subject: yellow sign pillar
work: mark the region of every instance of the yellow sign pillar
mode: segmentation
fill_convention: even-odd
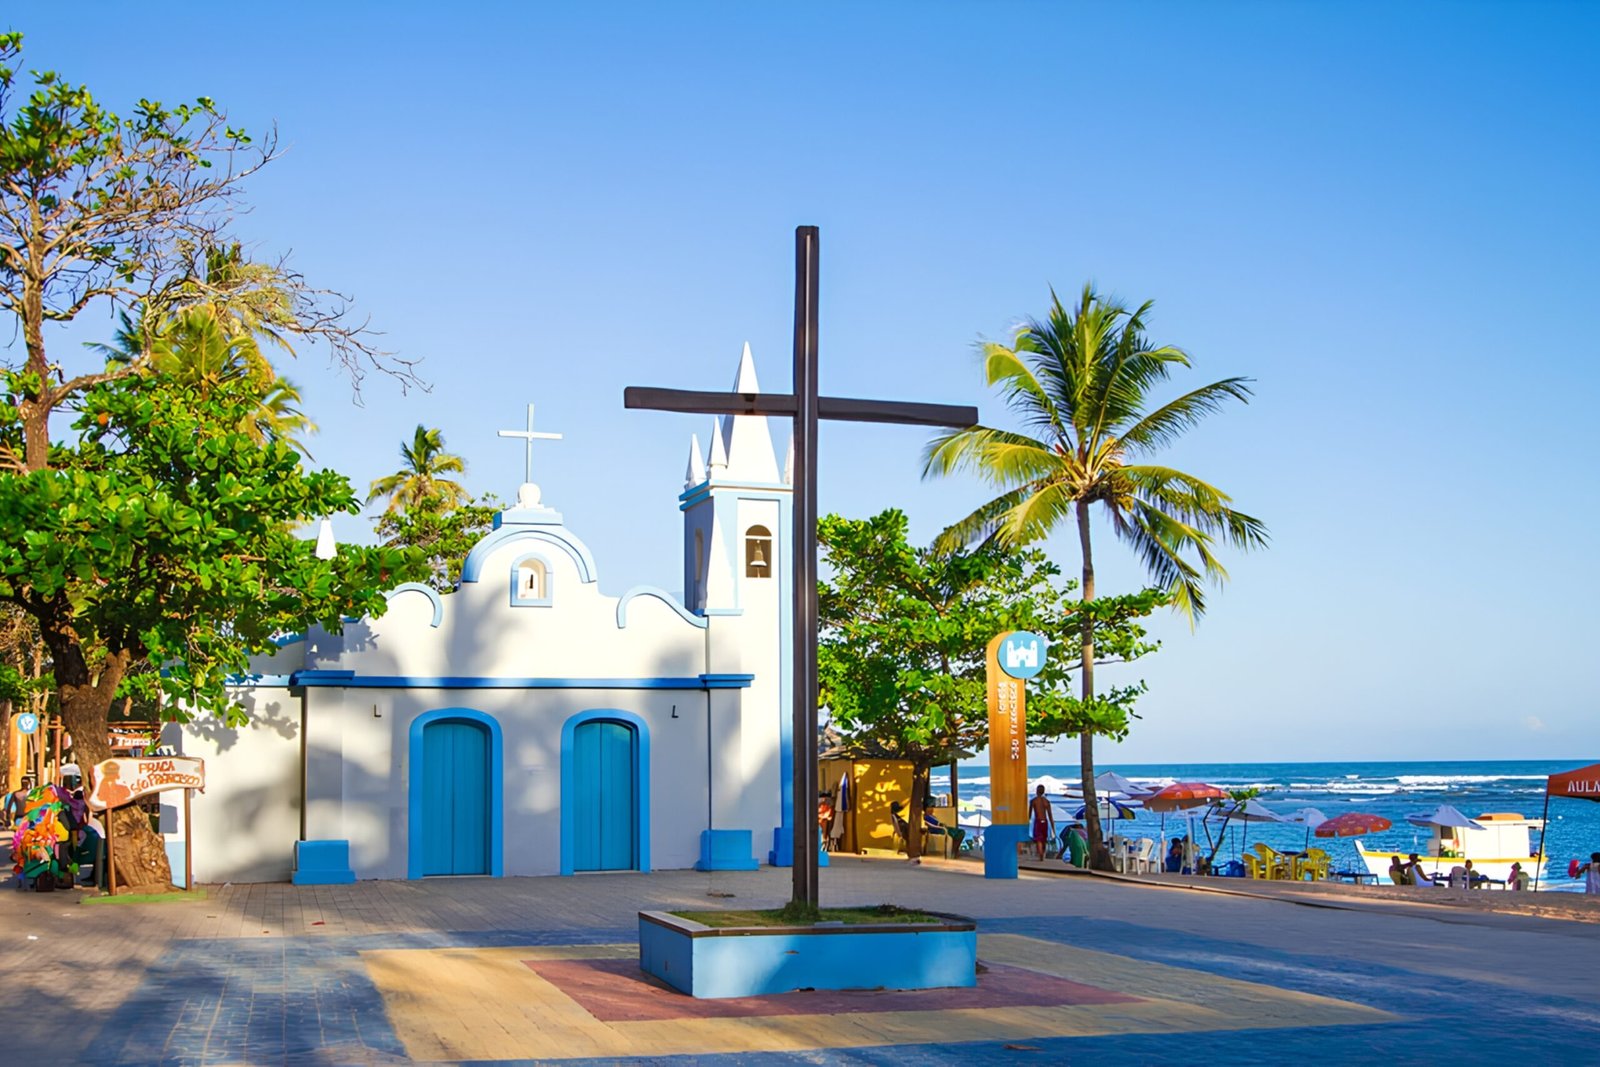
[[[1028,815],[1025,691],[1024,681],[1005,672],[998,658],[1001,646],[1011,634],[1003,633],[993,638],[987,646],[987,685],[989,729],[991,820],[997,824],[1024,824]]]

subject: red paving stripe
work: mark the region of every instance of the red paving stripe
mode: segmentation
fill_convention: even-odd
[[[1008,965],[990,964],[975,988],[898,991],[819,991],[721,999],[696,999],[664,985],[641,971],[633,960],[579,959],[575,960],[528,960],[522,962],[602,1022],[656,1021],[695,1018],[721,1018],[997,1008],[1096,1005],[1140,1002],[1139,998]]]

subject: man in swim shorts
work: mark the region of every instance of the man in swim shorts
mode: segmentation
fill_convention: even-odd
[[[1053,812],[1045,794],[1044,785],[1039,785],[1030,804],[1032,820],[1032,837],[1040,862],[1045,859],[1047,839],[1054,834]]]

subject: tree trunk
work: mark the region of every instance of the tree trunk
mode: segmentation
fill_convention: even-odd
[[[109,654],[98,678],[90,679],[79,649],[74,645],[67,651],[53,648],[62,719],[73,740],[73,750],[87,787],[92,787],[92,767],[111,755],[108,737],[108,716],[119,682],[125,674],[132,655],[125,651]],[[134,804],[107,813],[104,825],[114,853],[115,883],[109,890],[163,892],[172,887],[172,876],[163,838],[152,828],[146,813]]]
[[[908,859],[921,859],[924,822],[924,812],[923,801],[927,791],[930,771],[929,765],[922,763],[913,763],[912,772],[912,793],[908,810],[906,839]]]
[[[1091,868],[1110,869],[1104,847],[1096,793],[1093,749],[1094,735],[1090,730],[1079,734],[1080,746],[1081,781],[1085,807],[1085,822]],[[1095,583],[1091,541],[1089,503],[1081,499],[1075,504],[1082,559],[1081,602],[1086,603],[1095,598]],[[1082,648],[1081,695],[1086,711],[1094,696],[1094,637],[1093,620],[1088,611],[1081,613],[1080,631]]]

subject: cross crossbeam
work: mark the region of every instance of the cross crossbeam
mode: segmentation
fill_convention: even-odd
[[[793,591],[794,595],[793,796],[788,798],[793,832],[793,900],[815,906],[818,900],[818,848],[816,819],[818,678],[817,673],[817,420],[923,425],[964,429],[978,423],[976,407],[819,396],[817,390],[819,230],[811,225],[796,229],[796,286],[794,333],[794,386],[791,394],[711,392],[628,386],[624,392],[624,408],[678,412],[786,417],[793,422]]]
[[[525,483],[532,483],[533,441],[538,440],[561,440],[563,435],[559,433],[541,432],[533,431],[535,405],[530,403],[527,410],[527,430],[498,430],[499,437],[522,439],[525,444]]]
[[[799,409],[794,394],[759,393],[732,394],[725,392],[684,390],[633,386],[624,390],[624,408],[692,413],[750,415],[793,418]],[[977,423],[977,409],[970,406],[819,396],[817,400],[817,417],[824,420],[963,428]]]

